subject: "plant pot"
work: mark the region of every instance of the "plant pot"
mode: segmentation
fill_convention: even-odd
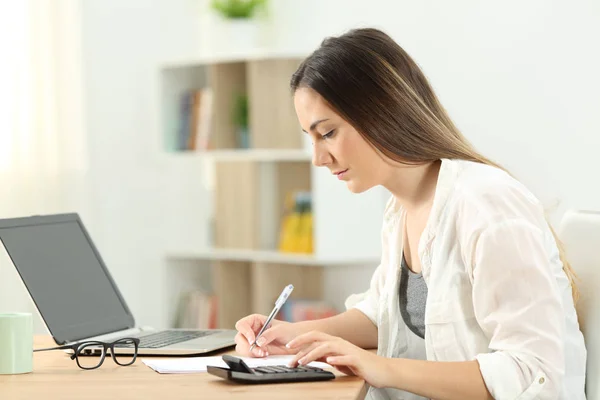
[[[235,19],[215,18],[208,27],[207,34],[211,42],[211,46],[215,52],[227,54],[236,53],[244,53],[264,45],[262,24],[253,19]]]
[[[239,148],[244,149],[248,149],[250,148],[250,144],[249,129],[246,127],[238,127],[237,130],[237,140]]]

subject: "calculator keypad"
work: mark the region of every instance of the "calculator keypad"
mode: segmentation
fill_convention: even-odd
[[[255,372],[266,374],[275,374],[288,373],[311,372],[321,372],[324,370],[316,367],[304,366],[299,366],[295,368],[291,368],[284,365],[277,366],[268,366],[252,368]]]

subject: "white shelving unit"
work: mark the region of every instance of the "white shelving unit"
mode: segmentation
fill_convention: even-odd
[[[269,263],[314,266],[321,266],[325,267],[332,266],[366,265],[379,263],[379,259],[375,258],[346,258],[342,257],[338,258],[322,259],[313,255],[297,253],[285,253],[277,251],[237,249],[200,249],[196,250],[168,250],[167,257],[176,260],[184,260],[213,261],[217,260],[228,261],[235,261],[257,263]]]
[[[186,234],[195,230],[200,218],[183,218],[175,224],[182,233],[180,237],[166,238],[170,248],[165,257],[175,265],[182,261],[204,268],[210,265],[211,287],[218,298],[219,327],[232,328],[236,320],[252,312],[264,312],[270,308],[284,285],[291,283],[296,287],[292,297],[323,300],[324,269],[329,266],[376,265],[380,258],[380,238],[381,218],[386,199],[382,191],[377,189],[360,195],[353,194],[325,168],[316,168],[311,164],[312,154],[296,118],[289,87],[289,80],[304,55],[292,54],[277,54],[259,49],[240,53],[202,55],[195,59],[175,60],[165,63],[160,74],[163,91],[162,109],[164,143],[175,133],[172,123],[181,94],[186,90],[208,86],[213,90],[214,115],[211,130],[214,143],[210,151],[163,152],[165,167],[174,170],[173,176],[184,176],[203,188],[195,193],[205,193],[212,198],[211,214],[213,223],[208,218],[203,222],[214,227],[207,246],[191,239]],[[310,191],[312,199],[314,254],[282,253],[276,250],[286,194],[298,191]],[[233,93],[247,92],[250,107],[249,118],[251,149],[237,148],[235,130],[229,116]],[[193,205],[193,199],[187,198],[184,190],[174,195],[170,207],[176,207],[183,202]]]
[[[231,50],[225,48],[212,51],[201,51],[196,57],[173,59],[163,63],[163,68],[187,68],[191,66],[213,65],[217,64],[267,60],[284,59],[295,59],[300,60],[309,55],[305,52],[301,51],[285,51],[275,50],[271,48],[266,48],[256,47],[254,48],[235,49]]]
[[[274,151],[269,149],[229,149],[225,150],[194,151],[175,153],[168,153],[167,158],[185,158],[183,157],[203,159],[207,161],[216,162],[235,161],[260,162],[297,161],[310,162],[313,155],[306,150],[300,149],[283,149]]]

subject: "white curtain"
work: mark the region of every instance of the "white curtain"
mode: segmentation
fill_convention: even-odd
[[[81,47],[81,33],[78,0],[0,0],[0,152],[0,218],[4,218],[75,211],[80,212],[86,207],[86,149],[83,130]],[[0,246],[0,311],[34,311],[31,302],[2,246]],[[41,326],[38,319],[36,325],[38,332]]]

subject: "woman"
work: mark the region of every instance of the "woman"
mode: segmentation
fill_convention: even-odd
[[[475,151],[450,120],[418,66],[389,36],[375,29],[361,29],[327,40],[301,64],[291,81],[296,111],[303,130],[313,139],[315,165],[326,167],[355,194],[381,184],[393,194],[384,213],[382,261],[372,278],[369,290],[346,312],[327,319],[294,323],[275,321],[261,337],[251,355],[296,354],[293,364],[322,360],[349,374],[359,375],[371,385],[368,397],[406,399],[422,398],[449,399],[584,399],[585,360],[586,353],[574,306],[576,294],[572,271],[537,199],[526,188],[497,165]],[[237,322],[237,352],[246,355],[266,317],[253,314]],[[377,354],[367,350],[377,348]]]

